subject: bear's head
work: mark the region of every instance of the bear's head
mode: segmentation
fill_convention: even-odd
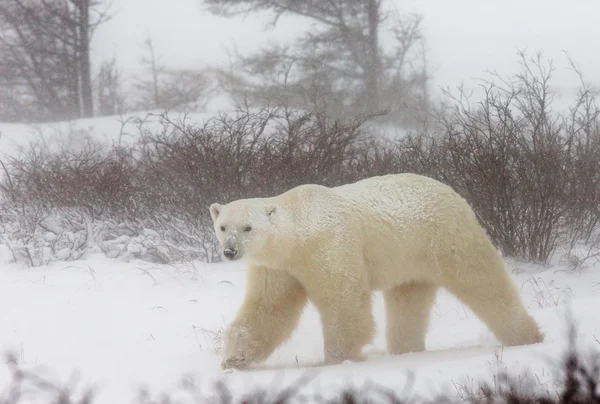
[[[269,243],[275,232],[276,228],[275,217],[277,209],[275,205],[260,199],[246,199],[232,202],[225,205],[214,203],[209,207],[216,235],[223,250],[223,255],[229,260],[255,257],[261,253]]]

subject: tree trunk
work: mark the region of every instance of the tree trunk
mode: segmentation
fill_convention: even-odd
[[[79,74],[81,82],[82,117],[90,117],[94,116],[93,105],[93,93],[91,79],[90,48],[90,43],[89,35],[90,31],[89,16],[90,0],[79,0],[78,4],[79,8],[79,48],[80,70]]]
[[[368,24],[367,50],[366,55],[368,59],[366,62],[367,69],[364,73],[367,99],[367,108],[374,110],[378,110],[380,103],[379,97],[380,91],[381,59],[380,60],[379,42],[378,38],[380,18],[380,7],[379,0],[368,0],[367,6]]]
[[[152,79],[152,83],[154,104],[154,108],[161,108],[161,100],[159,86],[159,71],[154,51],[153,43],[149,41],[149,48],[151,61]]]

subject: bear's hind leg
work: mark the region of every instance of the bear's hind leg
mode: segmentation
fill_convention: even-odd
[[[383,291],[386,314],[386,337],[389,354],[400,354],[410,352],[419,352],[425,350],[425,339],[430,317],[430,312],[434,302],[438,288],[436,285],[417,282],[411,282]]]
[[[252,362],[264,360],[274,351],[276,347],[289,337],[296,326],[307,301],[307,295],[302,285],[294,278],[286,272],[279,270],[273,270],[262,267],[250,266],[247,270],[247,287],[245,299],[235,319],[228,328],[224,336],[224,351],[222,368],[226,369],[230,368],[241,369],[248,367]]]
[[[492,266],[484,269],[471,267],[467,273],[454,277],[444,286],[475,313],[489,328],[504,346],[508,346],[532,344],[542,342],[544,337],[535,321],[527,311],[516,286],[510,277],[505,271],[500,258],[492,261]]]

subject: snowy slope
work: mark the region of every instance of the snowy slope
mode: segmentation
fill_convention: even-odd
[[[32,124],[6,123],[0,122],[0,159],[7,157],[18,157],[21,153],[30,151],[32,146],[45,151],[55,152],[65,149],[72,151],[80,150],[91,141],[97,146],[107,149],[114,145],[130,145],[138,141],[141,137],[141,133],[160,134],[163,128],[162,116],[166,112],[161,110],[132,112],[128,114],[80,119],[68,121],[48,122]],[[213,109],[203,112],[186,113],[169,111],[167,114],[170,120],[177,123],[184,121],[189,125],[200,127],[208,121],[219,119],[222,114],[234,118],[240,114],[234,107],[225,109]],[[364,128],[377,135],[384,135],[394,138],[404,133],[402,129],[373,120],[362,124]],[[274,119],[266,129],[265,134],[277,126]],[[169,130],[175,129],[170,125]],[[258,112],[258,109],[250,110]]]
[[[370,380],[401,391],[411,374],[416,377],[412,394],[428,397],[440,393],[456,394],[458,385],[476,385],[479,380],[489,380],[499,370],[507,369],[513,374],[526,372],[543,383],[552,382],[552,367],[548,360],[558,360],[566,343],[565,318],[567,308],[571,309],[579,323],[578,338],[583,346],[597,345],[593,338],[600,336],[600,266],[573,271],[565,271],[558,267],[535,269],[532,265],[509,261],[508,266],[521,289],[523,297],[547,336],[543,344],[501,349],[493,336],[471,312],[446,292],[440,292],[432,317],[426,352],[394,356],[385,353],[383,309],[381,296],[376,295],[375,310],[379,332],[372,346],[368,346],[369,358],[368,362],[311,368],[322,360],[322,340],[318,315],[312,307],[308,308],[292,338],[256,370],[222,375],[219,366],[219,332],[233,317],[243,298],[244,284],[244,268],[237,264],[205,264],[197,262],[178,266],[163,266],[140,262],[123,263],[100,258],[26,270],[9,264],[0,268],[0,351],[13,350],[21,364],[28,369],[42,370],[54,380],[65,382],[75,372],[79,372],[83,385],[97,387],[97,403],[131,402],[139,387],[147,386],[152,394],[180,391],[180,380],[190,375],[205,395],[213,393],[216,380],[224,380],[235,394],[243,394],[260,386],[281,388],[302,376],[308,370],[318,372],[303,392],[332,394],[350,383],[359,386]],[[8,382],[9,374],[6,367],[0,367],[0,386]]]
[[[28,151],[31,144],[49,151],[57,151],[64,147],[70,150],[77,150],[85,146],[87,140],[93,140],[97,145],[105,147],[130,144],[140,139],[139,125],[143,121],[143,129],[155,133],[159,133],[161,128],[159,115],[164,111],[143,111],[117,116],[108,116],[67,121],[30,124],[0,123],[0,159],[2,155],[17,156],[21,150]],[[170,112],[169,117],[175,121],[185,118],[187,123],[201,125],[208,120],[216,116],[216,112],[182,114],[184,113]]]

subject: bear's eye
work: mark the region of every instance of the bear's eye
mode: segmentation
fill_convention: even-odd
[[[245,232],[250,232],[252,229],[252,227],[250,226],[246,226],[244,229]]]
[[[222,225],[221,227],[220,225],[220,230],[222,231],[226,231],[224,230],[226,229],[224,225]]]

